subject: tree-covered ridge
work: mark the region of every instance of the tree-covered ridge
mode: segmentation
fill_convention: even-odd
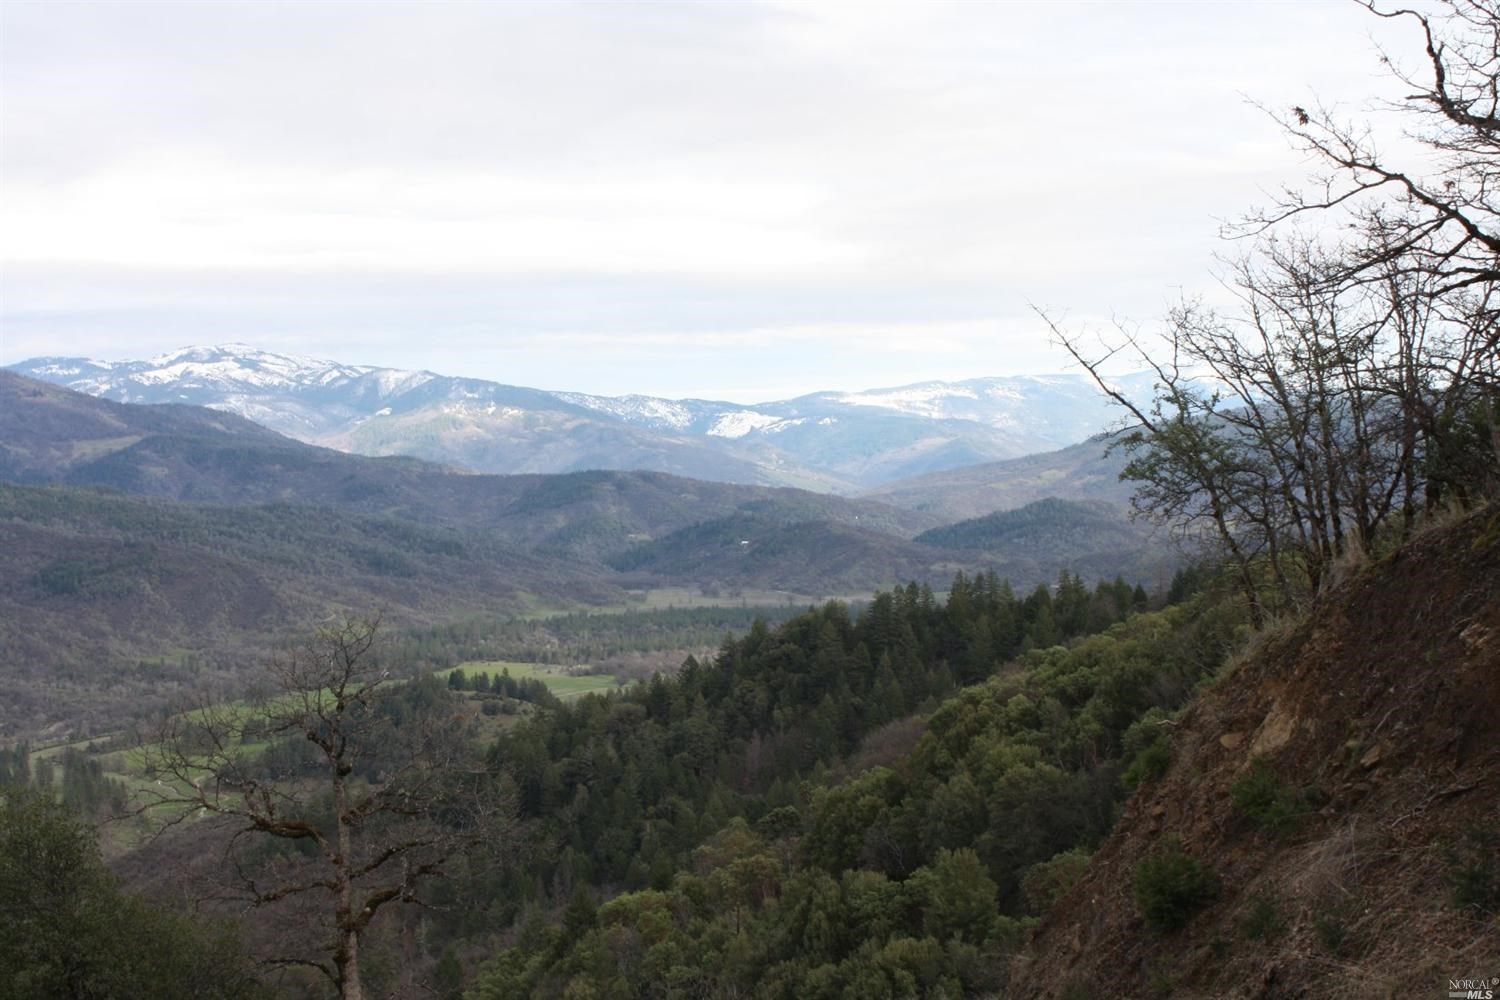
[[[1051,579],[1061,566],[1092,577],[1120,575],[1148,580],[1179,560],[1172,546],[1153,545],[1149,528],[1131,523],[1122,507],[1045,498],[1017,510],[996,511],[984,517],[928,530],[909,542],[860,524],[838,523],[825,518],[792,520],[779,511],[770,515],[743,513],[697,523],[639,544],[611,558],[610,565],[622,571],[647,572],[666,578],[711,581],[737,586],[790,587],[804,592],[853,593],[872,580],[887,586],[909,580],[943,582],[957,569],[978,566],[997,569],[1019,586]]]
[[[1070,532],[1081,531],[1120,530],[1122,523],[1119,509],[1108,504],[1084,502],[1047,497],[1014,509],[998,510],[982,516],[931,529],[915,537],[918,542],[943,548],[960,549],[983,549],[1046,528],[1059,526]]]
[[[503,734],[492,751],[494,763],[511,771],[518,783],[522,814],[548,824],[563,849],[546,872],[547,877],[643,885],[736,814],[756,818],[768,808],[793,802],[796,782],[855,749],[866,734],[985,676],[1025,648],[1046,646],[1117,621],[1131,611],[1139,594],[1123,581],[1090,589],[1064,573],[1055,595],[1045,586],[1022,598],[991,574],[956,578],[946,604],[940,604],[930,589],[915,585],[878,595],[857,617],[836,601],[797,617],[773,630],[759,622],[743,637],[726,643],[711,664],[689,660],[672,680],[658,677],[618,695],[584,697]]]
[[[1133,579],[1151,579],[1178,560],[1164,535],[1156,538],[1150,526],[1131,520],[1123,506],[1095,501],[1064,500],[1054,496],[1040,499],[1014,509],[999,509],[985,515],[925,531],[913,540],[923,545],[957,552],[991,552],[1011,579],[1023,579],[1028,567],[1066,567],[1085,576],[1121,574]]]
[[[619,699],[592,699],[552,718],[566,728],[519,730],[496,746],[497,761],[513,755],[524,807],[567,843],[553,879],[572,900],[555,927],[532,912],[514,946],[487,964],[468,995],[483,1000],[513,996],[958,996],[995,987],[1025,919],[1042,911],[1079,871],[1091,847],[1110,829],[1126,780],[1148,780],[1166,738],[1159,722],[1220,664],[1239,629],[1237,610],[1205,601],[1138,615],[1074,646],[1022,649],[1046,619],[1088,629],[1078,607],[1104,601],[1109,587],[1090,592],[1068,579],[1058,595],[1018,600],[987,579],[960,582],[944,607],[914,588],[884,595],[855,621],[834,605],[727,646],[711,666],[693,665],[675,682],[659,681]],[[827,785],[816,762],[850,752],[863,735],[951,684],[984,679],[938,703],[915,746],[841,784]],[[595,908],[588,881],[635,889]],[[564,752],[549,766],[537,740],[545,731]],[[571,783],[584,760],[603,771]],[[995,664],[1021,653],[1021,662],[994,675]]]
[[[1024,871],[1061,850],[1096,839],[1110,828],[1114,806],[1128,782],[1141,779],[1143,769],[1131,769],[1163,736],[1162,713],[1186,702],[1198,682],[1218,667],[1234,640],[1237,613],[1229,607],[1208,607],[1197,601],[1136,618],[1069,648],[1059,646],[1027,653],[1012,670],[954,695],[929,716],[925,733],[907,758],[815,795],[804,849],[811,861],[827,869],[876,868],[896,878],[933,859],[942,849],[975,848],[999,887],[1001,911],[1017,917],[1029,911],[1020,889]]]

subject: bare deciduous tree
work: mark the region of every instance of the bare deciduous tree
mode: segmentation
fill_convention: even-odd
[[[1237,231],[1255,237],[1252,250],[1230,263],[1225,283],[1239,304],[1225,311],[1190,302],[1170,312],[1159,348],[1123,328],[1094,342],[1047,319],[1055,338],[1128,413],[1134,425],[1121,440],[1131,457],[1125,475],[1138,481],[1137,510],[1180,528],[1208,524],[1225,549],[1257,624],[1265,619],[1263,591],[1288,604],[1318,594],[1336,560],[1350,552],[1366,552],[1385,533],[1409,534],[1420,512],[1500,490],[1500,311],[1500,5],[1488,0],[1449,0],[1441,17],[1366,7],[1379,16],[1413,21],[1424,44],[1423,73],[1396,76],[1415,92],[1400,107],[1426,152],[1412,169],[1399,169],[1382,157],[1372,128],[1344,123],[1331,110],[1295,108],[1278,120],[1323,170],[1305,187],[1288,188],[1271,209],[1253,214]],[[1105,372],[1127,358],[1157,374],[1156,399],[1142,406],[1112,386]]]
[[[173,825],[206,815],[224,818],[233,831],[225,850],[234,896],[257,908],[301,898],[323,915],[325,938],[314,951],[324,957],[279,956],[274,964],[312,966],[325,974],[343,1000],[362,998],[359,955],[362,936],[387,903],[420,903],[422,890],[459,853],[497,845],[507,836],[514,812],[505,785],[476,762],[460,721],[445,707],[446,690],[431,686],[432,703],[423,707],[412,686],[392,682],[377,653],[377,619],[346,619],[318,630],[310,640],[273,660],[269,671],[273,690],[247,704],[200,704],[167,720],[143,748],[147,772],[156,778],[143,806]],[[292,848],[267,852],[260,837]]]
[[[1407,93],[1384,108],[1401,119],[1405,142],[1382,143],[1379,129],[1344,119],[1334,107],[1295,107],[1271,115],[1319,168],[1306,184],[1286,187],[1269,207],[1253,212],[1229,230],[1232,235],[1260,236],[1302,221],[1351,233],[1338,266],[1328,270],[1322,280],[1336,284],[1403,285],[1407,293],[1425,298],[1453,335],[1446,351],[1436,345],[1422,357],[1431,374],[1445,376],[1450,386],[1463,386],[1488,438],[1488,470],[1471,468],[1458,479],[1489,476],[1500,462],[1500,261],[1500,4],[1492,0],[1446,0],[1425,12],[1359,0],[1374,16],[1411,25],[1422,50],[1412,69],[1386,53],[1381,60]],[[1453,425],[1439,417],[1425,430],[1449,450],[1458,442],[1441,438]],[[1393,158],[1392,149],[1401,150],[1402,161]]]
[[[1500,179],[1500,4],[1490,0],[1446,0],[1434,14],[1364,2],[1375,16],[1413,23],[1423,46],[1420,69],[1407,71],[1389,54],[1381,59],[1409,93],[1388,108],[1403,117],[1406,135],[1419,141],[1426,155],[1398,165],[1383,151],[1378,131],[1366,124],[1344,120],[1336,109],[1294,107],[1274,116],[1297,146],[1322,167],[1305,184],[1288,187],[1271,207],[1251,213],[1238,230],[1261,234],[1296,217],[1337,212],[1361,231],[1339,280],[1354,278],[1380,283],[1389,264],[1425,276],[1431,294],[1443,297],[1462,290],[1493,288],[1500,279],[1500,205],[1495,198]],[[1492,320],[1496,302],[1484,295]]]

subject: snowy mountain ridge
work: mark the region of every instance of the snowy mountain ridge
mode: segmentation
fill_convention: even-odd
[[[124,403],[190,403],[230,411],[304,441],[366,454],[407,454],[487,472],[563,472],[585,468],[652,469],[707,479],[850,491],[913,475],[1065,447],[1105,429],[1118,415],[1087,378],[1080,375],[1005,376],[849,391],[829,391],[755,404],[634,394],[614,397],[520,387],[481,379],[328,360],[234,344],[186,347],[145,360],[109,361],[72,357],[33,358],[10,367],[23,374]],[[1149,378],[1137,374],[1120,380],[1131,393],[1149,389]]]

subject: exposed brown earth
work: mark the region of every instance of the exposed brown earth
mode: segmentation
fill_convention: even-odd
[[[1050,912],[1012,969],[1011,997],[1407,998],[1447,996],[1450,979],[1500,977],[1500,915],[1455,905],[1450,881],[1459,866],[1450,850],[1475,829],[1500,836],[1500,512],[1491,507],[1427,532],[1335,589],[1305,621],[1268,636],[1186,711],[1174,730],[1172,762],[1166,774],[1134,795],[1080,882]],[[1150,930],[1133,893],[1138,865],[1174,840],[1216,875],[1218,894],[1178,932]],[[1291,831],[1274,836],[1237,808],[1230,789],[1262,757],[1288,793],[1305,793],[1305,814]],[[1461,847],[1459,859],[1482,865],[1485,854]]]

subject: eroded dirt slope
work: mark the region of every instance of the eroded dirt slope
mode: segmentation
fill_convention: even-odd
[[[1394,555],[1352,576],[1305,622],[1266,639],[1194,703],[1173,730],[1173,755],[1166,774],[1137,792],[1079,884],[1056,905],[1012,970],[1011,997],[1443,997],[1452,978],[1500,977],[1500,915],[1455,903],[1453,879],[1468,876],[1470,898],[1500,878],[1500,513],[1493,507],[1423,534]],[[1158,931],[1148,926],[1134,892],[1139,864],[1175,844],[1210,872],[1217,890],[1180,930]],[[1284,824],[1258,822],[1235,802],[1233,788],[1255,769],[1262,772],[1261,791],[1280,798],[1266,811]]]

